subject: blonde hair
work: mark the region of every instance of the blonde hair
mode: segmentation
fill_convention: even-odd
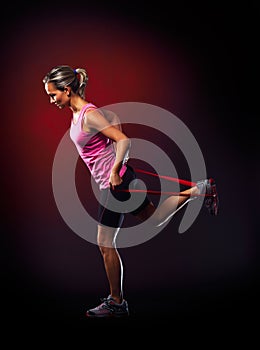
[[[60,65],[51,69],[51,70],[43,79],[43,84],[49,83],[53,83],[57,89],[63,91],[66,86],[71,87],[72,91],[77,94],[84,99],[85,97],[85,90],[88,80],[88,76],[86,70],[82,68],[73,69],[67,65]]]

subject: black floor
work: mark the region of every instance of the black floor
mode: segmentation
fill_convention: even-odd
[[[2,313],[3,321],[2,332],[10,342],[15,341],[18,337],[21,342],[37,344],[45,343],[65,345],[70,342],[75,345],[75,350],[81,344],[95,346],[103,344],[111,344],[115,341],[123,341],[126,345],[132,343],[138,345],[140,340],[150,343],[154,340],[162,342],[169,341],[187,343],[194,340],[210,344],[215,343],[221,339],[227,339],[234,343],[246,338],[249,343],[256,339],[258,319],[258,286],[252,285],[238,289],[231,287],[217,291],[204,291],[184,290],[176,292],[172,291],[146,295],[142,294],[128,296],[130,314],[128,318],[91,319],[85,317],[85,312],[88,306],[94,307],[98,300],[97,296],[80,296],[62,297],[61,295],[33,294],[29,290],[20,294],[14,291],[2,299],[3,303]]]

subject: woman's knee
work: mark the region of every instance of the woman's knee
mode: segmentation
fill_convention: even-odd
[[[119,230],[119,228],[115,228],[104,226],[99,225],[98,228],[97,243],[102,253],[107,248],[114,248],[115,246],[115,239],[117,234]]]
[[[156,208],[155,207],[153,203],[151,202],[145,207],[137,214],[134,216],[136,217],[141,221],[143,222],[144,221],[151,217],[154,213]]]

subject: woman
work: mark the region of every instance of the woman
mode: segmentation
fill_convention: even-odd
[[[121,259],[115,243],[116,236],[123,222],[124,214],[109,209],[112,196],[123,203],[129,198],[128,186],[136,177],[135,172],[127,163],[131,143],[129,138],[122,131],[118,121],[110,120],[96,106],[85,99],[85,90],[88,79],[86,70],[81,68],[73,69],[69,66],[61,65],[53,68],[43,79],[45,90],[50,98],[50,102],[55,104],[58,108],[62,109],[67,107],[71,109],[72,113],[70,128],[70,135],[80,155],[100,189],[101,197],[99,206],[97,230],[97,243],[103,258],[106,273],[109,284],[110,293],[108,297],[102,299],[102,303],[96,307],[87,311],[86,315],[90,317],[126,316],[129,314],[128,305],[123,294],[123,268]],[[170,196],[156,209],[151,200],[146,196],[141,205],[130,213],[138,219],[143,221],[151,217],[155,225],[160,225],[170,219],[174,213],[191,200],[204,193],[208,196],[205,204],[211,214],[218,215],[218,200],[214,179],[208,179],[199,182],[194,186],[182,192],[177,196]]]

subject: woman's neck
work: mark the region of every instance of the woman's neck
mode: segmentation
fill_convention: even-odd
[[[72,110],[73,114],[76,114],[80,112],[84,105],[86,105],[88,102],[82,98],[78,95],[75,95],[71,97],[70,104],[70,109]]]

